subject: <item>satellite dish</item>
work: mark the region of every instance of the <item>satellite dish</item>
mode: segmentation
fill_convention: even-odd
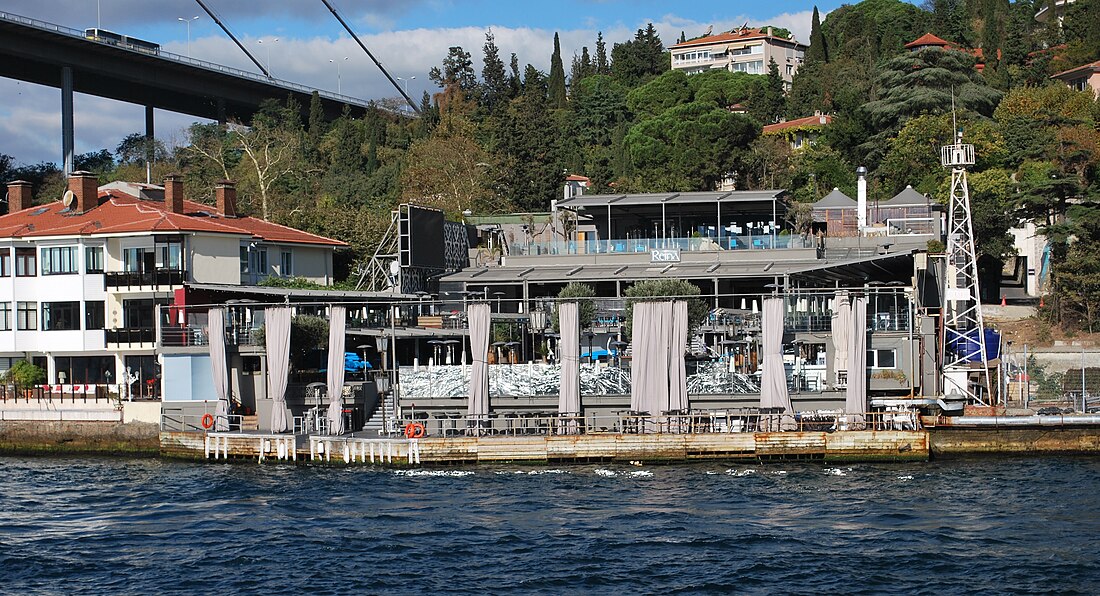
[[[62,198],[63,205],[67,208],[71,207],[75,199],[75,195],[72,190],[66,190]]]

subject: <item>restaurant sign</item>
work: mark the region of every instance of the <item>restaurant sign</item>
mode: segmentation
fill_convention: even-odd
[[[651,263],[677,263],[681,261],[681,254],[679,248],[671,248],[669,249],[651,249]]]

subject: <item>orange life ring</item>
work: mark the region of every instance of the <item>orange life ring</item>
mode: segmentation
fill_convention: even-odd
[[[207,413],[202,416],[201,423],[202,427],[207,430],[213,428],[214,424],[214,416],[208,413]]]
[[[405,428],[405,434],[406,438],[422,438],[426,436],[426,430],[423,424],[419,423],[408,423]]]

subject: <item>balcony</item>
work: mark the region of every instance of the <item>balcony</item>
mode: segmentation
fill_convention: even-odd
[[[106,287],[111,288],[135,288],[158,287],[172,287],[181,286],[188,278],[188,272],[184,270],[164,269],[159,269],[149,272],[105,272]]]
[[[123,345],[150,344],[154,342],[155,334],[155,329],[152,327],[138,327],[137,328],[115,329],[105,330],[105,343],[108,345]]]

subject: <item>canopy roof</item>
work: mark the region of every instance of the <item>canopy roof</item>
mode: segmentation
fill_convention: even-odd
[[[710,203],[770,203],[778,200],[787,192],[783,189],[776,190],[691,192],[675,193],[657,193],[606,195],[583,195],[559,201],[557,206],[569,209],[620,206],[653,206]]]
[[[908,186],[892,198],[877,205],[881,208],[910,207],[924,207],[930,205],[931,201],[927,196],[918,192],[910,186]]]
[[[816,210],[829,209],[855,209],[857,206],[857,202],[843,193],[838,188],[834,188],[831,192],[821,199],[813,204],[812,208]]]

